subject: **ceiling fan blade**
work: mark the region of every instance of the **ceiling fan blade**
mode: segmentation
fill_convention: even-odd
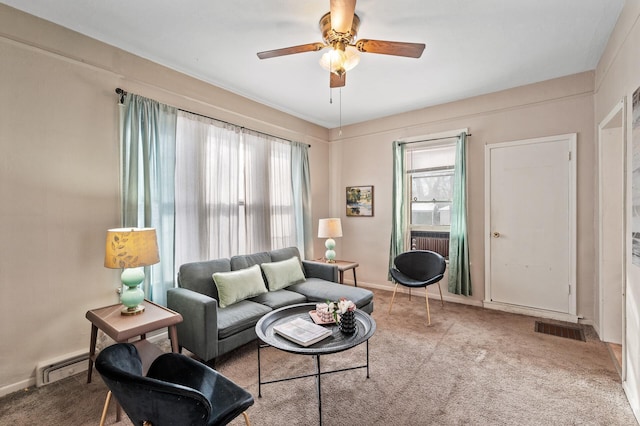
[[[310,43],[308,44],[300,45],[284,48],[266,51],[258,52],[257,55],[260,59],[265,59],[287,55],[301,53],[305,52],[318,51],[326,47],[323,43]]]
[[[330,0],[330,6],[331,28],[335,31],[341,33],[347,33],[351,30],[355,8],[356,0]]]
[[[416,58],[420,57],[425,48],[425,44],[421,43],[413,43],[399,42],[362,39],[356,42],[356,47],[360,52],[392,55]]]
[[[334,73],[330,72],[330,88],[335,88],[344,87],[346,84],[346,73],[344,73],[340,76]]]

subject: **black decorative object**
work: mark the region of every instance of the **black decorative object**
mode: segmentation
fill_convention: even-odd
[[[340,321],[339,325],[340,329],[343,333],[351,334],[356,331],[356,321],[354,311],[348,311],[340,315]]]

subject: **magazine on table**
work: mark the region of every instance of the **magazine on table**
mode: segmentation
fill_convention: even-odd
[[[331,329],[326,328],[301,318],[297,318],[288,322],[274,326],[274,331],[278,334],[302,346],[307,347],[331,335],[332,333]]]

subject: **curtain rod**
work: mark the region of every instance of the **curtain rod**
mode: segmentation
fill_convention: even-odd
[[[401,145],[417,143],[433,141],[450,139],[459,138],[459,134],[458,136],[454,136],[435,138],[427,139],[415,141],[403,142],[398,143]],[[472,136],[472,134],[466,134],[467,137]]]
[[[234,126],[267,136],[276,138],[290,142],[299,143],[296,141],[294,141],[259,131],[222,120],[221,120],[201,114],[186,110],[178,108],[176,108],[180,111],[195,115],[202,117],[220,122],[226,124]],[[119,101],[120,104],[124,103],[124,98],[129,93],[120,88],[116,88],[115,91],[120,96]],[[310,149],[311,145],[306,144]]]

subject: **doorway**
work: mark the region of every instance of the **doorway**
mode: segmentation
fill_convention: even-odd
[[[623,362],[622,358],[624,338],[625,292],[625,270],[626,266],[625,235],[625,198],[626,190],[625,179],[626,147],[624,130],[625,114],[624,101],[620,101],[598,126],[598,213],[598,287],[599,291],[598,332],[601,340],[607,342],[621,373]]]
[[[486,259],[485,274],[485,307],[576,322],[575,258],[576,242],[576,134],[569,134],[489,145],[485,149],[486,196],[485,225],[486,232],[485,243]]]

